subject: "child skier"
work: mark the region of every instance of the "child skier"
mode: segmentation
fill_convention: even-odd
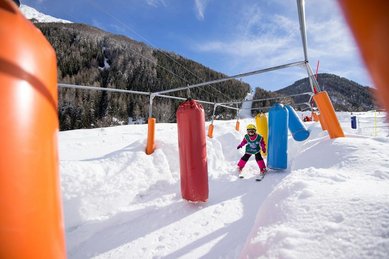
[[[265,154],[266,150],[266,146],[264,142],[264,140],[262,136],[256,133],[256,128],[254,124],[249,124],[247,127],[247,133],[242,141],[237,147],[237,149],[239,149],[243,147],[243,146],[247,144],[246,148],[245,153],[238,163],[238,167],[239,173],[240,173],[251,156],[251,155],[255,155],[255,158],[260,169],[261,174],[264,174],[266,171],[266,166],[264,162],[260,152],[262,150]]]

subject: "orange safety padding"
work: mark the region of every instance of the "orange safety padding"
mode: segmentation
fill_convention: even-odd
[[[321,121],[323,129],[324,129],[323,125],[324,126],[326,127],[329,134],[330,138],[344,137],[344,134],[339,122],[332,104],[327,92],[325,90],[314,95],[313,98],[320,112],[320,117],[319,117]]]
[[[238,131],[240,130],[240,123],[238,119],[236,122],[235,128],[237,132]]]
[[[387,65],[388,67],[389,53],[389,17],[388,13],[389,7],[389,2],[381,0],[363,1],[343,0],[339,0],[340,5],[346,20],[350,27],[371,77],[377,89],[377,98],[386,110],[389,111],[389,75]]]
[[[20,13],[14,2],[7,0],[0,0],[0,101],[2,114],[0,120],[0,258],[66,258],[64,226],[59,177],[57,136],[59,129],[57,108],[58,104],[57,91],[57,69],[55,52],[49,43],[38,29]]]
[[[177,119],[179,153],[181,189],[182,198],[189,201],[196,202],[207,202],[209,193],[208,184],[207,153],[206,148],[205,121],[204,109],[202,105],[191,99],[188,100],[180,104],[176,113]]]
[[[324,116],[322,114],[318,114],[319,121],[323,131],[325,131],[329,128],[326,126],[326,123],[324,119]]]
[[[155,127],[156,119],[151,117],[149,118],[148,119],[148,132],[147,139],[146,154],[149,155],[153,153],[155,149]]]
[[[213,124],[210,124],[208,130],[208,136],[209,138],[213,138],[213,134],[214,126]]]

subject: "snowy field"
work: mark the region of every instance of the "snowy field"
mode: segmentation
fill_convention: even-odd
[[[176,124],[156,124],[156,151],[148,157],[144,151],[146,145],[147,125],[134,125],[95,129],[59,132],[61,185],[64,208],[68,258],[286,258],[389,258],[389,127],[384,121],[385,113],[356,113],[359,129],[351,129],[350,113],[337,113],[345,134],[345,138],[330,139],[317,122],[305,122],[312,134],[306,141],[298,142],[289,137],[288,148],[288,170],[268,173],[262,182],[254,182],[254,174],[259,171],[253,157],[245,167],[246,179],[239,179],[235,170],[236,164],[244,151],[235,149],[243,137],[245,127],[253,119],[241,119],[241,132],[235,131],[235,121],[215,121],[214,139],[207,138],[207,147],[209,182],[209,202],[199,204],[189,203],[181,198]]]

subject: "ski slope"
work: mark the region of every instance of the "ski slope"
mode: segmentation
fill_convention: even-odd
[[[254,92],[251,92],[247,94],[245,98],[245,102],[242,103],[242,106],[240,110],[239,111],[239,117],[243,119],[246,118],[251,118],[252,116],[251,112],[252,105],[252,101],[254,96]]]
[[[389,254],[389,127],[384,121],[385,113],[357,113],[361,127],[368,128],[374,126],[374,131],[350,128],[350,113],[337,113],[345,134],[346,138],[330,139],[317,122],[305,123],[312,133],[305,142],[296,142],[289,135],[288,150],[288,170],[270,173],[260,182],[254,181],[254,174],[260,171],[252,157],[245,167],[246,179],[239,179],[235,170],[236,164],[244,151],[235,149],[243,137],[245,125],[254,121],[250,118],[241,120],[241,132],[235,131],[235,121],[215,121],[214,139],[207,138],[207,147],[209,182],[209,201],[205,203],[189,203],[181,198],[177,134],[177,124],[158,123],[156,129],[156,151],[148,157],[144,151],[146,145],[147,125],[133,125],[107,128],[65,131],[59,134],[61,186],[64,210],[68,258],[310,258],[386,258]]]

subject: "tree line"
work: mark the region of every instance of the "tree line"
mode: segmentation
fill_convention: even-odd
[[[111,34],[90,26],[82,24],[42,23],[35,23],[52,45],[57,55],[58,73],[58,82],[62,83],[139,91],[150,93],[209,81],[226,77],[226,76],[202,65],[174,53],[156,49],[123,36]],[[149,113],[149,95],[115,93],[111,92],[64,88],[60,87],[58,112],[60,123],[60,130],[101,127],[134,123],[141,123],[146,121]],[[237,80],[229,80],[224,82],[190,90],[190,97],[200,100],[212,102],[242,101],[249,91],[249,85]],[[181,100],[161,98],[156,97],[153,102],[152,115],[160,122],[175,122],[175,112]],[[236,111],[231,109],[217,109],[218,117],[224,119],[230,119],[236,116]],[[213,106],[204,104],[206,119],[210,119],[213,111]],[[173,92],[171,96],[188,97],[188,91]]]

